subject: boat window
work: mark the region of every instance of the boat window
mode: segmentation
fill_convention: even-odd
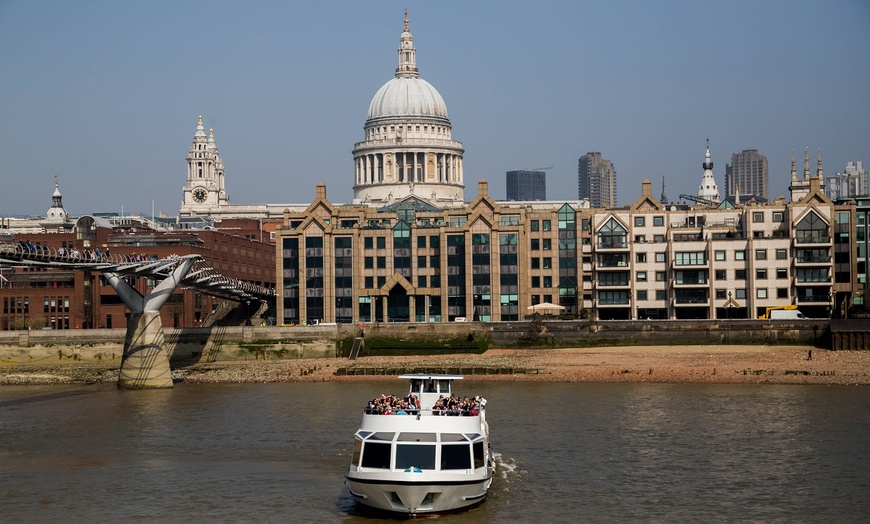
[[[484,445],[483,441],[479,441],[473,443],[472,447],[474,456],[474,467],[479,468],[484,466]]]
[[[434,442],[436,441],[434,433],[425,433],[407,432],[403,432],[399,434],[398,441],[409,442]]]
[[[470,447],[466,444],[444,444],[441,449],[441,470],[458,469],[471,469],[471,458]]]
[[[385,443],[367,441],[364,446],[362,458],[362,466],[366,467],[386,469],[390,469],[390,455],[391,443]]]
[[[369,431],[358,431],[357,435],[362,439],[364,440],[365,439],[370,435],[373,433]]]
[[[392,441],[396,433],[388,432],[377,432],[373,434],[367,439],[370,441]]]
[[[439,380],[439,389],[440,387],[439,393],[444,394],[449,394],[450,392],[450,385],[451,381],[449,380]]]
[[[352,465],[359,466],[360,456],[361,458],[362,445],[362,441],[358,439],[355,439],[352,458]]]
[[[441,433],[441,442],[466,442],[466,438],[463,434],[450,433]]]
[[[475,433],[476,434],[470,434],[466,436],[471,440],[475,440],[483,437],[479,434]]]
[[[419,394],[421,392],[422,386],[423,381],[420,379],[412,379],[411,382],[410,392],[413,393]]]
[[[429,393],[434,393],[436,392],[435,385],[435,381],[432,379],[427,379],[425,382],[425,388],[424,392]]]
[[[434,470],[435,468],[435,445],[405,444],[398,444],[396,447],[396,469],[402,470],[413,467]]]

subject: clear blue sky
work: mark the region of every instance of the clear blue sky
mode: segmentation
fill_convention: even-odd
[[[0,0],[0,216],[46,213],[57,174],[67,210],[74,215],[104,211],[156,212],[178,213],[186,176],[186,157],[200,113],[207,129],[213,127],[227,173],[226,183],[232,204],[310,202],[317,182],[326,182],[333,203],[352,199],[353,143],[361,140],[370,97],[394,74],[404,11],[408,7],[421,76],[437,88],[446,101],[455,138],[465,146],[466,199],[475,197],[477,179],[490,180],[490,195],[504,199],[506,170],[547,166],[548,199],[577,199],[577,157],[598,150],[616,166],[620,204],[639,198],[642,180],[649,177],[658,196],[664,167],[669,197],[698,193],[706,138],[710,138],[716,180],[723,194],[725,166],[734,152],[754,148],[769,157],[771,196],[786,194],[792,149],[797,150],[800,171],[804,147],[810,147],[813,170],[817,149],[821,147],[826,175],[843,170],[848,160],[870,160],[870,3],[865,0],[799,1],[618,1],[584,2],[451,0],[295,2],[273,1],[119,1]]]

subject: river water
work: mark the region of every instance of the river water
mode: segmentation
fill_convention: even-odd
[[[772,522],[867,522],[870,517],[870,389],[857,387],[742,385],[577,384],[467,382],[457,384],[458,392],[485,395],[498,469],[488,501],[470,511],[437,519],[444,522],[697,522],[702,520]],[[379,520],[358,509],[342,483],[365,402],[380,393],[403,393],[405,384],[395,379],[378,383],[180,384],[167,391],[123,391],[107,386],[0,387],[0,522],[369,522]]]

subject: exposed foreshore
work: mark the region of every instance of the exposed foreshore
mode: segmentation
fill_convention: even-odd
[[[353,361],[342,358],[228,361],[204,362],[173,366],[173,377],[178,382],[203,383],[262,383],[304,381],[343,381],[382,380],[385,375],[416,371],[461,373],[473,380],[563,382],[733,383],[856,385],[870,385],[870,351],[830,351],[807,346],[728,346],[698,345],[694,346],[635,346],[563,349],[491,349],[481,354],[409,356],[365,356]],[[58,365],[38,366],[21,364],[0,366],[0,385],[89,384],[109,384],[118,381],[118,364],[83,364],[70,362]]]

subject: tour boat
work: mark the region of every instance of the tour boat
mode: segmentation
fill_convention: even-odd
[[[410,391],[402,398],[381,395],[368,403],[360,427],[356,433],[351,464],[345,482],[351,494],[358,503],[380,510],[412,516],[456,511],[469,508],[484,501],[494,476],[494,465],[485,413],[486,400],[480,397],[454,397],[453,385],[463,375],[431,374],[405,374],[398,378],[410,380]]]

